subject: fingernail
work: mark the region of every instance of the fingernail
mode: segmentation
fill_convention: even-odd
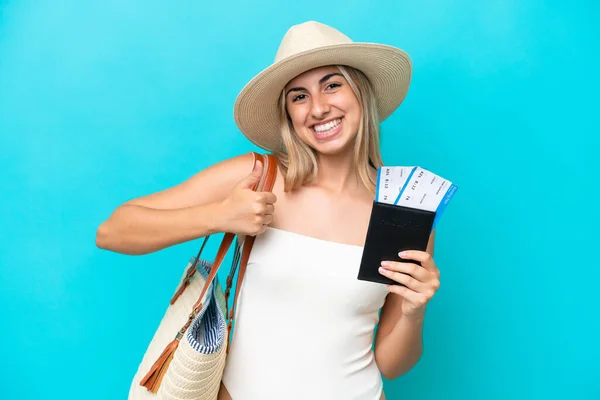
[[[381,274],[387,274],[388,270],[385,269],[381,267],[380,266],[379,271]]]
[[[381,266],[385,267],[389,267],[390,266],[390,262],[388,261],[382,261],[381,264]]]
[[[405,257],[407,254],[407,252],[405,251],[403,251],[399,253],[400,258],[401,257]]]

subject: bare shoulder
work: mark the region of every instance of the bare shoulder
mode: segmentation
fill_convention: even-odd
[[[157,209],[175,209],[207,204],[224,200],[238,183],[252,171],[253,163],[253,157],[251,153],[245,153],[216,163],[196,173],[188,179],[177,185],[155,193],[136,198],[124,204],[137,205]]]

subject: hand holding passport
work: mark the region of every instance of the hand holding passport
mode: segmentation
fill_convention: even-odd
[[[377,182],[376,195],[373,205],[358,276],[359,280],[368,281],[385,284],[399,284],[394,281],[381,275],[378,271],[382,261],[402,261],[398,255],[399,251],[410,250],[426,250],[430,235],[448,204],[458,188],[455,184],[421,167],[380,167]]]

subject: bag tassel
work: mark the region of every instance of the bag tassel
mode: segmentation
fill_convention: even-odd
[[[174,355],[174,353],[178,346],[180,339],[176,338],[169,344],[144,378],[139,383],[153,393],[157,393],[163,378]]]

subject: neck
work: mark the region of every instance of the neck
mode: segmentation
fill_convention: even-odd
[[[354,161],[354,157],[352,151],[346,151],[339,154],[330,155],[324,154],[317,154],[317,158],[319,169],[317,179],[312,184],[323,188],[334,193],[340,193],[350,191],[355,191],[363,186]]]

